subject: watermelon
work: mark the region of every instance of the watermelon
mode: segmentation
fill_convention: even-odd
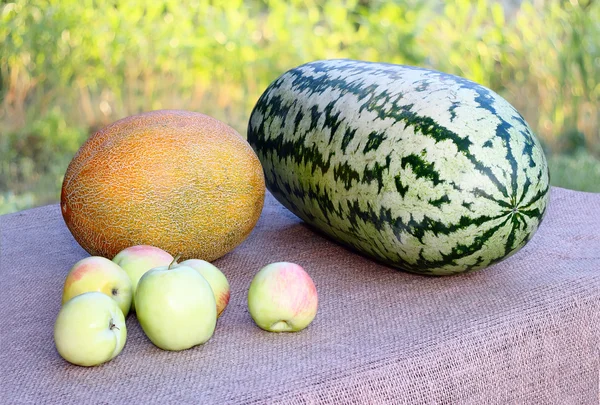
[[[549,175],[546,159],[539,141],[518,111],[500,96],[484,86],[454,75],[417,67],[349,60],[327,60],[311,62],[289,70],[269,85],[257,102],[250,117],[247,138],[261,161],[268,189],[278,201],[316,230],[359,253],[398,269],[425,275],[449,275],[485,268],[514,254],[530,240],[542,221],[549,197]]]

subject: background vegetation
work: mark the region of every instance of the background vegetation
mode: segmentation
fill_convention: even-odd
[[[193,1],[157,0],[152,2],[83,0],[0,0],[0,214],[57,201],[63,174],[71,158],[90,133],[111,122],[133,113],[162,108],[178,108],[200,111],[225,121],[245,135],[249,112],[265,87],[285,70],[311,60],[327,58],[350,58],[425,66],[466,77],[498,91],[522,113],[543,142],[549,157],[553,185],[600,193],[600,5],[592,0],[557,1],[427,0],[384,1],[374,0],[252,0]]]

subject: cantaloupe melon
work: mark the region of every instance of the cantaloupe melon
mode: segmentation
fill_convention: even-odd
[[[181,254],[183,259],[193,258],[211,261],[229,252],[244,240],[254,228],[262,210],[265,193],[264,175],[259,160],[247,142],[232,128],[218,120],[200,113],[174,110],[161,110],[128,117],[111,124],[92,135],[77,152],[67,169],[62,186],[61,201],[62,213],[67,226],[78,243],[90,254],[111,258],[124,248],[135,245],[151,245],[159,247],[174,255]]]

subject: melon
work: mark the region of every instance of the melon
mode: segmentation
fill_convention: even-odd
[[[159,110],[132,116],[119,120],[95,133],[83,144],[70,163],[66,171],[61,190],[61,208],[64,221],[77,242],[90,254],[112,258],[121,250],[133,245],[152,245],[187,259],[193,258],[212,261],[231,251],[251,233],[261,213],[265,195],[265,185],[262,167],[256,155],[245,139],[232,128],[215,118],[196,112],[173,110]]]
[[[533,237],[545,214],[550,192],[548,166],[541,144],[519,112],[503,98],[488,88],[458,76],[418,67],[349,60],[313,61],[285,72],[266,89],[256,104],[249,120],[248,141],[257,153],[265,172],[267,187],[278,201],[316,230],[364,255],[399,269],[426,275],[449,275],[482,269],[507,258],[519,250]]]

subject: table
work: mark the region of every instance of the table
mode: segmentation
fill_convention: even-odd
[[[88,254],[79,247],[64,224],[57,204],[0,216],[0,397],[3,403],[199,403],[378,404],[600,404],[599,388],[600,368],[600,195],[553,188],[546,218],[530,243],[514,256],[487,269],[470,274],[438,278],[407,274],[376,263],[316,234],[268,194],[262,216],[250,237],[228,255],[214,262],[229,278],[233,296],[210,342],[184,352],[167,352],[152,346],[132,315],[127,319],[128,339],[122,354],[100,367],[87,368],[70,365],[59,357],[53,344],[53,324],[59,309],[64,278],[71,265]],[[299,262],[313,276],[321,301],[316,320],[301,333],[272,334],[255,327],[247,311],[246,292],[253,275],[262,266],[273,261]]]

